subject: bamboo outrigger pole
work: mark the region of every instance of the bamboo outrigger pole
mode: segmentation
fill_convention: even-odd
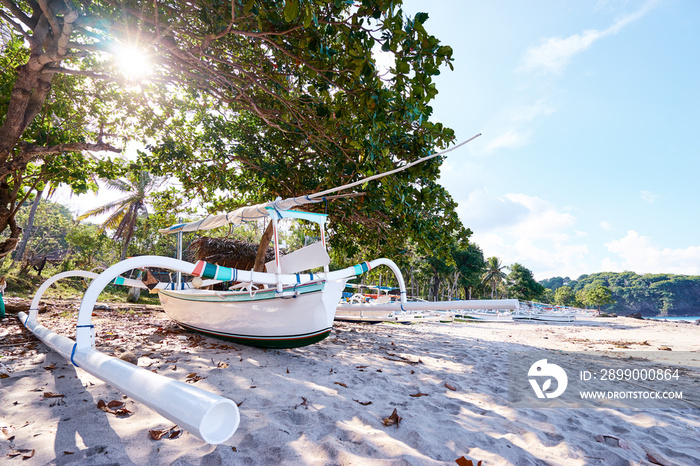
[[[382,173],[365,178],[349,184],[334,188],[329,189],[318,193],[311,194],[307,196],[309,199],[313,199],[327,195],[336,192],[352,188],[370,181],[394,174],[402,171],[413,166],[454,150],[470,142],[480,136],[482,135],[479,133],[469,139],[450,148],[440,152],[424,157],[400,167],[387,172]]]

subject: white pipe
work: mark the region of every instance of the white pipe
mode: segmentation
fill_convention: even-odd
[[[142,266],[153,265],[153,260],[144,260],[133,258],[112,266],[100,275],[85,271],[71,271],[58,274],[50,278],[37,290],[30,307],[30,314],[19,313],[18,317],[26,327],[51,348],[86,371],[111,385],[211,444],[221,443],[230,438],[238,427],[240,416],[236,404],[231,400],[184,383],[167,378],[121,360],[109,356],[94,349],[94,336],[92,331],[91,316],[97,296],[115,278],[123,272]],[[78,319],[77,335],[88,336],[88,344],[81,347],[71,339],[59,335],[40,325],[37,320],[39,302],[46,289],[58,280],[71,276],[80,276],[93,279],[82,301]],[[182,271],[189,272],[193,264],[170,259],[176,263]]]
[[[405,283],[401,272],[398,266],[394,262],[389,259],[383,258],[368,261],[369,268],[373,269],[380,265],[384,265],[390,268],[396,276],[401,294],[401,302],[407,303]],[[355,267],[354,266],[339,270],[327,273],[326,276],[327,280],[332,281],[339,280],[339,279],[352,277],[357,275]]]
[[[337,307],[337,310],[367,310],[398,311],[402,310],[409,311],[419,311],[423,310],[428,311],[465,310],[490,309],[502,309],[517,310],[519,307],[519,301],[515,299],[498,299],[494,300],[467,300],[428,302],[385,303],[375,304],[371,303],[359,304],[342,304]]]
[[[39,288],[35,294],[33,299],[30,305],[29,314],[31,320],[37,320],[39,303],[44,292],[54,283],[62,278],[73,277],[77,276],[94,279],[99,275],[95,273],[87,271],[77,270],[59,273],[46,280]]]
[[[28,329],[52,349],[82,369],[116,388],[135,400],[140,402],[210,444],[219,444],[229,439],[237,429],[240,419],[238,408],[232,400],[206,391],[189,384],[171,379],[90,348],[75,350],[75,341],[55,333],[40,324],[35,320],[27,319],[27,314],[20,312],[18,317]]]

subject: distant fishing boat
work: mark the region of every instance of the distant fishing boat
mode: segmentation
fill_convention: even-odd
[[[513,319],[517,321],[527,320],[536,321],[563,322],[573,322],[577,315],[575,311],[571,309],[558,306],[553,306],[545,304],[533,302],[525,302],[520,304],[519,310],[512,314]]]
[[[482,311],[473,311],[455,315],[456,318],[460,318],[468,320],[488,322],[513,322],[513,311],[495,310],[484,310]]]

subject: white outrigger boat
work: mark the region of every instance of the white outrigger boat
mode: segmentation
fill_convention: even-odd
[[[472,310],[474,311],[465,312],[455,315],[456,318],[460,318],[471,321],[490,322],[513,322],[513,315],[512,311],[498,310]]]
[[[161,282],[156,286],[166,313],[180,325],[212,336],[232,339],[251,345],[274,347],[291,347],[315,343],[330,333],[343,288],[348,280],[381,265],[389,267],[395,273],[401,292],[399,302],[380,304],[390,311],[409,311],[504,308],[517,309],[518,300],[483,301],[480,305],[473,301],[431,302],[427,303],[407,302],[405,285],[399,268],[389,259],[377,259],[336,271],[329,271],[323,228],[326,216],[291,209],[304,204],[323,201],[327,194],[354,187],[380,177],[392,174],[452,150],[474,139],[478,135],[452,148],[423,158],[391,171],[319,193],[241,208],[236,211],[169,228],[164,233],[201,230],[269,217],[274,227],[275,260],[267,266],[267,273],[223,267],[202,261],[196,263],[160,256],[142,256],[126,259],[98,274],[79,270],[60,273],[45,281],[35,295],[28,314],[19,313],[18,317],[25,326],[48,346],[79,367],[118,389],[211,444],[222,443],[231,437],[239,424],[239,411],[232,400],[149,371],[96,350],[92,312],[100,293],[109,284],[148,288],[143,282],[124,278],[122,274],[134,269],[153,267],[168,269],[196,277],[187,286],[179,282],[175,290],[167,290],[171,284]],[[44,327],[38,321],[39,302],[47,288],[60,279],[75,276],[91,278],[91,282],[83,297],[78,313],[75,342]],[[279,255],[277,221],[287,217],[309,220],[321,225],[321,242],[283,257]],[[223,291],[203,289],[208,285],[219,282],[237,282],[245,290]],[[301,272],[321,267],[323,272]]]
[[[513,313],[513,319],[517,321],[524,321],[528,320],[533,321],[564,322],[573,322],[576,316],[575,312],[566,308],[562,308],[558,306],[552,306],[540,303],[531,302],[527,303],[522,303],[518,311]]]

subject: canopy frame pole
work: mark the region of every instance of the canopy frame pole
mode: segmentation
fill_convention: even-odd
[[[278,214],[274,211],[270,210],[269,212],[273,226],[273,239],[274,243],[275,263],[275,273],[277,281],[277,292],[282,294],[283,288],[282,283],[280,279],[281,270],[280,255],[279,247],[278,228]]]

